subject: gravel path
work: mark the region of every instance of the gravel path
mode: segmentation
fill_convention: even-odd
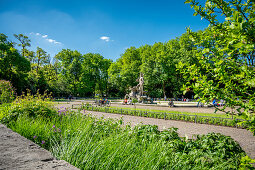
[[[79,169],[62,160],[57,160],[52,156],[50,152],[42,148],[31,141],[22,136],[1,124],[0,125],[0,170],[5,170],[3,169],[12,170],[16,169],[23,170],[32,170],[36,169],[51,170],[55,169],[60,170],[77,170]]]
[[[118,119],[123,118],[124,125],[130,123],[131,126],[134,126],[140,123],[146,124],[157,125],[159,128],[159,130],[168,129],[166,128],[174,127],[178,128],[178,132],[180,136],[187,136],[191,138],[196,134],[205,134],[213,132],[218,133],[220,133],[224,135],[232,137],[234,140],[238,142],[243,149],[251,158],[255,159],[255,136],[249,131],[245,129],[240,129],[229,127],[211,125],[201,124],[186,122],[179,121],[150,118],[133,116],[108,113],[85,111],[85,114],[90,114],[97,117],[101,117]],[[72,103],[68,104],[59,104],[58,107],[71,107],[71,105],[75,103],[70,102]],[[140,106],[142,107],[146,107],[146,110],[147,109],[151,108],[146,106]],[[188,108],[193,111],[194,111],[193,108]]]
[[[123,105],[119,103],[111,103],[111,106],[115,107],[130,108],[136,108],[152,110],[159,110],[174,111],[183,112],[200,113],[211,113],[215,115],[216,114],[225,114],[225,113],[218,111],[215,113],[214,114],[215,110],[214,107],[169,107],[165,106],[151,105],[144,105],[136,104],[135,106],[133,105]],[[64,106],[66,105],[70,107],[70,105],[75,104],[88,103],[93,103],[93,101],[89,101],[75,100],[76,101],[68,102],[68,105],[67,102],[59,102],[59,104]],[[227,108],[226,111],[230,111],[230,108]],[[57,101],[56,103],[58,103]],[[220,106],[219,108],[221,108]]]
[[[171,120],[167,120],[151,118],[133,116],[108,113],[85,111],[85,114],[90,114],[94,116],[99,117],[109,118],[120,119],[122,116],[124,124],[129,124],[129,122],[131,126],[134,126],[141,123],[144,124],[157,125],[159,128],[159,130],[168,129],[166,128],[174,127],[178,128],[178,132],[180,136],[187,136],[191,138],[196,134],[205,134],[213,132],[218,133],[220,133],[227,136],[231,136],[234,140],[238,142],[243,149],[251,158],[255,159],[255,136],[253,136],[251,132],[246,130],[247,129],[240,129],[229,127],[218,126],[202,124],[198,124],[187,122],[177,121]]]

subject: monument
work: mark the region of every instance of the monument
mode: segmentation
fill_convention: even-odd
[[[129,88],[130,92],[130,93],[125,95],[125,99],[131,100],[136,99],[137,99],[139,103],[148,103],[148,101],[151,102],[151,101],[150,97],[147,96],[145,91],[144,90],[144,82],[143,73],[140,73],[140,75],[138,79],[136,81],[139,83],[136,86],[132,87]]]

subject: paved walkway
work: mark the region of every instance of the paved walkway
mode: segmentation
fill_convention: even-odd
[[[135,108],[135,107],[140,109],[155,110],[175,111],[182,112],[200,113],[210,113],[214,115],[214,116],[218,114],[225,114],[224,112],[218,111],[215,114],[215,108],[213,107],[171,107],[156,105],[147,105],[143,104],[129,105],[123,105],[120,103],[111,102],[111,106],[115,107],[128,108]],[[89,103],[91,104],[95,102],[91,100],[92,101],[73,100],[75,101],[67,102],[54,102],[59,105],[71,107],[72,103],[74,105],[80,105],[83,103]],[[225,110],[227,111],[231,111],[230,107]],[[223,107],[219,107],[217,108],[221,108]]]
[[[106,113],[99,112],[85,111],[85,114],[90,114],[97,117],[101,117],[104,116],[104,118],[109,118],[120,119],[122,116],[124,124],[126,124],[130,123],[131,126],[134,126],[140,123],[146,124],[157,125],[159,128],[159,130],[168,129],[166,128],[174,127],[178,128],[178,132],[180,136],[187,136],[191,138],[196,134],[205,134],[213,132],[218,133],[220,133],[227,136],[231,136],[234,140],[238,142],[242,148],[251,158],[255,159],[255,137],[251,132],[246,130],[247,129],[238,129],[236,128],[219,126],[202,124],[198,124],[187,122],[160,119],[141,117],[125,115]]]
[[[50,170],[54,169],[61,170],[76,170],[77,168],[62,160],[57,160],[52,156],[50,152],[42,148],[31,141],[22,136],[3,125],[1,123],[0,126],[0,170],[6,169],[8,170],[12,170],[16,169],[21,170],[32,170],[37,169]]]

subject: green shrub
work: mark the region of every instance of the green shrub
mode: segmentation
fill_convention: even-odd
[[[159,131],[157,126],[153,125],[139,125],[132,128],[128,126],[123,127],[122,120],[104,119],[97,119],[94,117],[84,115],[66,110],[59,110],[59,112],[51,106],[48,100],[44,100],[40,97],[27,96],[19,99],[18,101],[8,105],[8,113],[18,115],[13,119],[9,119],[5,122],[10,128],[52,152],[55,157],[65,160],[77,167],[81,169],[236,169],[239,167],[248,167],[251,160],[246,157],[244,151],[240,148],[239,144],[229,137],[213,133],[205,135],[197,136],[196,140],[178,137],[177,128],[171,128],[163,131]],[[30,114],[31,108],[36,113]],[[20,107],[19,114],[15,114]],[[180,115],[179,118],[186,118]],[[138,112],[130,112],[139,114]],[[115,109],[109,110],[116,111]]]
[[[6,103],[10,103],[11,102],[14,100],[16,95],[15,96],[15,91],[10,82],[9,81],[1,80],[0,81],[0,104]]]
[[[57,112],[53,107],[49,99],[50,99],[48,95],[46,94],[42,95],[38,94],[34,96],[29,94],[25,95],[27,96],[23,95],[17,98],[14,102],[7,105],[3,106],[0,108],[1,114],[0,118],[1,122],[6,123],[8,123],[12,121],[16,121],[18,117],[22,115],[26,115],[29,117],[43,117],[48,118],[53,117],[57,115]],[[65,112],[63,111],[59,111],[59,114],[63,114]]]

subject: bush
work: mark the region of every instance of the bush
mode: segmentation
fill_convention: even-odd
[[[25,115],[29,117],[41,117],[48,118],[52,117],[57,116],[57,112],[53,107],[50,102],[50,98],[47,94],[41,95],[38,93],[34,96],[28,93],[27,96],[23,95],[17,98],[13,103],[7,104],[3,107],[4,106],[0,107],[0,113],[1,111],[0,117],[0,121],[3,123],[8,123],[12,121],[16,121],[19,116],[24,115]],[[59,112],[59,114],[64,112],[62,111],[63,112]]]
[[[14,100],[16,95],[15,96],[15,91],[10,82],[9,81],[1,80],[0,81],[0,104],[6,103],[10,103],[11,102]]]
[[[229,137],[213,133],[205,135],[196,136],[196,140],[179,137],[176,128],[171,128],[163,131],[159,131],[157,126],[153,125],[139,125],[132,128],[128,125],[124,127],[121,120],[105,119],[96,119],[95,117],[83,115],[79,113],[71,112],[67,109],[58,111],[50,105],[47,98],[40,96],[31,96],[21,97],[11,104],[4,105],[8,107],[7,112],[16,116],[9,119],[6,123],[10,128],[52,152],[57,158],[65,160],[77,167],[81,169],[237,169],[241,164],[240,160],[243,159],[242,163],[242,167],[248,167],[251,160],[242,158],[246,155],[237,143]],[[94,109],[102,109],[99,106]],[[110,111],[116,111],[114,108]],[[144,112],[136,113],[143,114]]]

